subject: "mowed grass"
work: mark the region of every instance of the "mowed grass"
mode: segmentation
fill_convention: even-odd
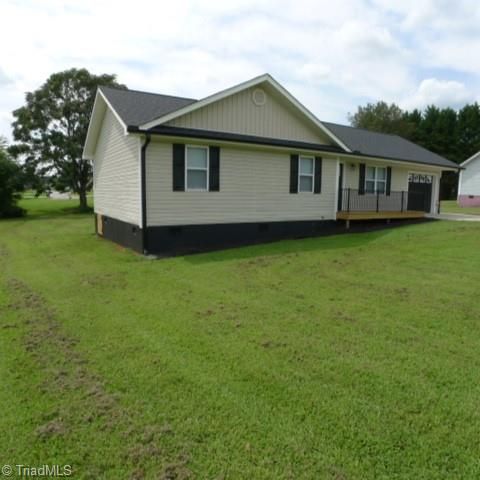
[[[480,306],[478,288],[480,280],[479,223],[433,222],[378,232],[289,241],[193,256],[151,261],[93,235],[93,216],[64,213],[70,202],[29,200],[30,218],[0,222],[0,450],[2,463],[36,465],[48,464],[73,465],[74,478],[249,479],[472,479],[480,477]]]
[[[463,207],[459,206],[456,200],[445,200],[441,202],[441,213],[455,213],[475,215],[480,215],[480,207]]]
[[[26,194],[19,202],[19,206],[26,210],[28,218],[41,217],[44,219],[54,217],[62,216],[68,214],[78,213],[79,209],[79,200],[76,198],[65,200],[61,200],[51,199],[45,196],[34,197],[33,195]],[[87,196],[87,200],[90,208],[92,205],[93,200],[91,196]]]

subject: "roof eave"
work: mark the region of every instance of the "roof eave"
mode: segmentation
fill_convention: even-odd
[[[339,147],[291,140],[278,139],[272,138],[222,132],[166,126],[158,126],[152,129],[146,130],[134,125],[127,126],[128,133],[135,134],[148,134],[171,138],[187,138],[198,139],[229,143],[258,145],[288,148],[292,149],[296,148],[313,151],[313,150],[337,154],[344,151]]]
[[[116,110],[113,107],[101,89],[102,88],[98,86],[95,98],[94,103],[90,117],[88,129],[82,154],[82,158],[89,160],[93,160],[94,151],[98,140],[99,129],[101,128],[101,122],[96,122],[97,118],[99,106],[99,99],[105,103],[106,107],[110,109],[123,128],[125,134],[127,134],[127,126]]]
[[[93,160],[93,144],[92,146],[94,132],[93,131],[94,117],[98,109],[98,100],[100,95],[98,87],[95,96],[94,103],[91,114],[90,113],[89,123],[82,153],[82,158],[89,160]]]
[[[464,167],[469,164],[469,163],[477,158],[480,158],[480,151],[478,152],[477,152],[459,165],[462,167]]]
[[[392,162],[403,164],[411,164],[428,167],[439,168],[445,171],[458,171],[461,167],[451,166],[447,166],[437,163],[429,163],[405,159],[363,154],[360,152],[346,152],[336,147],[332,147],[327,145],[315,144],[287,140],[275,139],[222,132],[207,131],[195,129],[187,129],[179,127],[159,126],[155,129],[142,129],[140,126],[130,125],[127,128],[128,133],[137,134],[150,134],[158,136],[176,138],[193,138],[218,141],[230,143],[250,144],[285,148],[290,149],[298,148],[297,149],[323,152],[346,158],[357,158],[363,160],[368,160]]]
[[[359,152],[351,152],[353,153],[344,152],[339,155],[349,158],[353,158],[357,157],[364,160],[381,160],[391,162],[406,164],[423,165],[421,166],[429,167],[440,168],[445,171],[457,171],[461,168],[454,166],[448,166],[438,163],[429,163],[416,160],[411,160],[407,159],[390,157],[386,156],[379,156],[373,155],[363,154]]]

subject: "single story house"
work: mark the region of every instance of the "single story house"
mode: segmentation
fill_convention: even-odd
[[[438,210],[439,184],[442,171],[459,169],[455,163],[395,135],[388,135],[321,121],[269,75],[265,74],[200,100],[135,91],[100,87],[97,92],[84,149],[84,157],[94,162],[94,205],[97,234],[146,254],[168,254],[178,251],[191,251],[292,237],[319,235],[353,219],[421,217]]]
[[[480,207],[480,152],[478,152],[466,160],[459,166],[462,167],[459,174],[458,195],[458,204],[463,207]]]

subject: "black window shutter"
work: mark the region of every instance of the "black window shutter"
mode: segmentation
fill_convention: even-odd
[[[209,191],[220,191],[220,148],[217,146],[210,146],[209,149]]]
[[[386,195],[389,196],[390,196],[391,190],[391,183],[392,169],[391,167],[387,167],[387,171],[386,186]]]
[[[359,180],[358,193],[359,195],[363,195],[365,192],[365,171],[366,167],[365,164],[360,164],[359,169]]]
[[[315,157],[315,167],[314,188],[314,193],[318,194],[321,193],[322,175],[322,158],[320,157]]]
[[[185,144],[173,144],[173,191],[185,191]]]
[[[290,193],[298,193],[298,172],[299,156],[294,154],[291,155],[290,164]]]

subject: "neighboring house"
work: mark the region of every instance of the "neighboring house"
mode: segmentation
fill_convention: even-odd
[[[193,251],[281,238],[316,235],[335,230],[341,220],[381,218],[385,219],[422,217],[427,212],[437,212],[441,171],[459,169],[454,163],[395,135],[387,135],[320,121],[277,82],[268,73],[200,100],[101,87],[97,93],[84,149],[84,157],[92,160],[94,169],[94,202],[97,234],[144,253],[161,254],[188,250]]]
[[[462,163],[459,167],[463,167],[459,174],[458,195],[458,204],[463,207],[469,207],[476,206],[480,207],[480,152],[477,153]]]
[[[72,199],[72,194],[69,192],[61,192],[54,190],[48,194],[49,199],[60,200]]]

